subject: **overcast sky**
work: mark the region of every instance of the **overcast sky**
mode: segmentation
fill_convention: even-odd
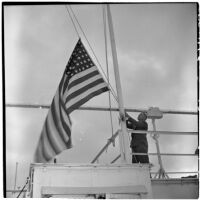
[[[156,106],[162,109],[173,110],[187,110],[197,111],[197,16],[195,3],[184,4],[167,3],[169,4],[125,4],[111,5],[111,9],[113,20],[122,88],[125,107],[148,109],[151,106]],[[27,6],[4,6],[5,50],[5,65],[6,103],[45,104],[50,104],[55,93],[68,60],[78,39],[77,35],[64,5],[32,5]],[[6,108],[6,150],[7,188],[13,189],[14,182],[15,164],[19,161],[17,186],[23,186],[28,175],[29,166],[32,161],[34,153],[48,109],[14,108]],[[72,133],[73,149],[64,151],[57,157],[59,162],[76,163],[86,163],[91,162],[98,152],[112,135],[111,130],[109,112],[81,111],[77,110],[73,112],[71,116],[73,123]],[[90,5],[73,5],[72,7],[102,67],[106,72],[106,67],[102,10],[102,5],[98,4]],[[194,153],[198,141],[196,136],[159,136],[160,146],[162,153]],[[181,131],[197,131],[197,115],[168,115],[155,122],[158,130]],[[198,169],[196,157],[162,157],[165,171],[194,171]],[[107,152],[99,159],[99,163],[110,163],[119,153],[118,140],[116,140],[116,147],[110,146]],[[86,103],[85,106],[103,106],[108,107],[108,93],[104,93]],[[108,55],[111,84],[115,88],[112,60],[109,46],[109,55]],[[148,135],[149,147],[149,152],[156,152],[154,141]],[[114,128],[115,132],[119,127],[117,113],[113,113]],[[155,165],[152,171],[158,171],[158,162],[156,157],[150,157],[150,161]],[[94,58],[83,34],[80,33],[83,42],[93,58]],[[152,130],[151,120],[148,120],[150,130]],[[117,107],[115,102],[112,98],[112,106]],[[139,113],[132,113],[133,118]]]

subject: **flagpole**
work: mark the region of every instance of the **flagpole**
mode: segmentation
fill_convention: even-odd
[[[123,104],[122,92],[120,79],[118,63],[116,47],[115,42],[114,33],[113,29],[112,18],[109,4],[107,4],[107,12],[108,24],[109,28],[111,45],[113,61],[115,77],[116,86],[118,99],[118,103],[120,116],[121,126],[121,130],[119,135],[120,143],[120,147],[121,159],[122,163],[128,163],[130,157],[129,148],[130,144],[129,144],[127,128],[126,127],[125,112]]]

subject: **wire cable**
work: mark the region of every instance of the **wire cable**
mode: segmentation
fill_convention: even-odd
[[[92,52],[94,55],[98,63],[99,64],[102,71],[107,81],[107,78],[104,71],[103,70],[93,50],[88,40],[87,39],[87,38],[84,32],[81,27],[81,26],[78,21],[71,7],[69,6],[71,11],[73,15],[76,20],[76,21],[79,26],[79,27],[81,30],[83,34],[86,39],[86,40],[90,47],[92,51]],[[76,27],[76,26],[69,10],[66,4],[65,6],[68,12],[70,18],[74,27],[76,33],[79,38],[81,38],[77,28]],[[110,89],[112,92],[112,94],[117,102],[118,102],[117,97],[114,91],[114,90],[111,85],[109,85]]]
[[[28,183],[29,181],[29,177],[27,177],[27,180],[25,184],[20,192],[17,197],[18,198],[19,198],[24,189]]]
[[[72,23],[76,33],[79,38],[80,38],[80,36],[75,24],[69,10],[67,5],[65,5],[65,7],[67,10]]]

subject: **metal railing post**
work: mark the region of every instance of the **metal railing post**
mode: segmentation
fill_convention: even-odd
[[[158,134],[154,133],[152,137],[155,141],[157,150],[158,160],[160,168],[156,174],[155,174],[154,178],[156,178],[158,176],[160,178],[169,178],[169,177],[165,171],[162,164],[162,161],[160,153],[159,142],[158,140],[159,136]],[[156,131],[155,118],[152,118],[153,131]]]

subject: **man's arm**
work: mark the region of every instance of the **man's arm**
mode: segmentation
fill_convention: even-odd
[[[136,127],[138,122],[129,115],[126,113],[125,114],[126,118],[127,118],[126,122],[127,128],[131,129],[135,129],[135,127]]]
[[[128,121],[129,121],[135,125],[137,125],[138,122],[129,115],[126,113],[125,112],[125,116],[126,116]]]
[[[128,129],[133,129],[133,125],[130,121],[126,120],[126,125]]]

